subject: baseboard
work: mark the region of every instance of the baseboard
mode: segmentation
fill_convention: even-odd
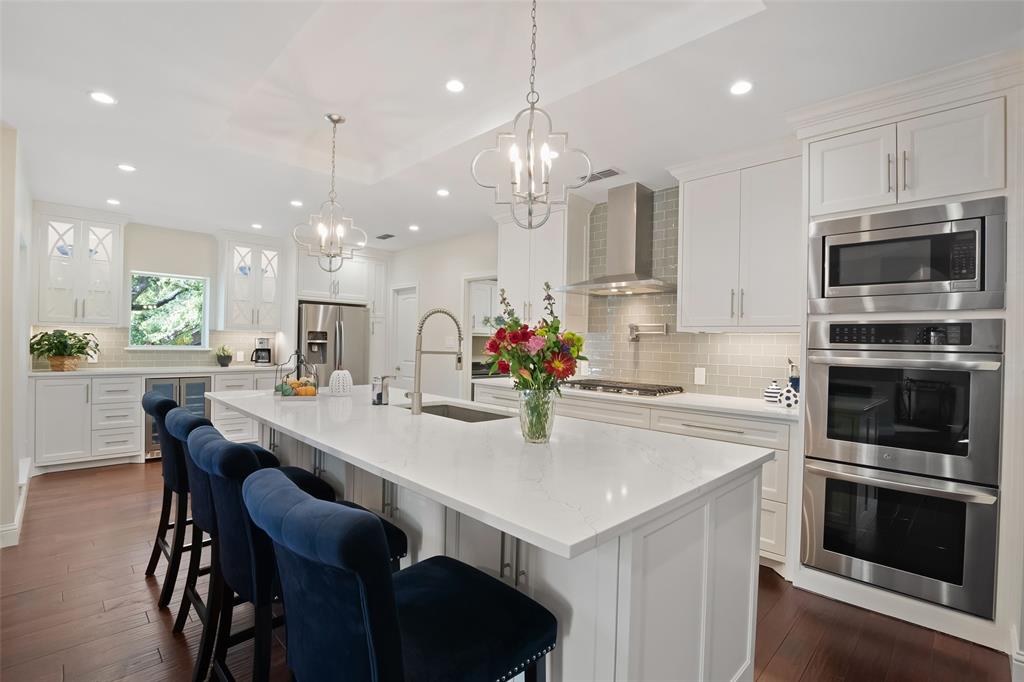
[[[17,545],[20,539],[20,535],[28,494],[29,486],[27,480],[24,485],[18,486],[18,501],[16,507],[15,517],[13,522],[0,525],[0,548]]]
[[[92,459],[83,461],[60,464],[42,465],[37,465],[33,467],[32,476],[36,476],[48,473],[109,466],[130,463],[144,464],[147,460],[143,454],[133,454],[131,455],[114,455],[104,459]]]
[[[1010,658],[1012,682],[1024,682],[1024,642],[1022,639],[1023,633],[1015,627],[1013,631],[1014,652],[1012,653]]]

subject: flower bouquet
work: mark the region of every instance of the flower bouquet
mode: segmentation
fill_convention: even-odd
[[[544,286],[545,315],[533,328],[522,322],[508,300],[504,288],[500,292],[500,302],[504,313],[484,322],[496,330],[485,345],[485,352],[491,359],[490,375],[510,375],[519,394],[521,427],[525,441],[532,443],[545,443],[549,441],[554,419],[555,398],[560,395],[559,385],[575,375],[578,361],[587,359],[582,353],[584,340],[581,335],[561,329],[561,322],[554,310],[554,300],[550,284],[546,282]]]

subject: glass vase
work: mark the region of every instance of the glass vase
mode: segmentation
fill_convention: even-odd
[[[553,426],[555,413],[555,405],[557,394],[554,390],[519,390],[519,414],[522,433],[526,442],[542,444],[549,442]]]

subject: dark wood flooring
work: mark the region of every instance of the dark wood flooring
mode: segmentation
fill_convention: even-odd
[[[143,576],[156,526],[162,484],[159,463],[124,465],[43,475],[32,479],[20,545],[0,550],[0,678],[5,682],[35,681],[188,680],[202,625],[193,618],[182,635],[172,635],[171,626],[178,607],[178,592],[168,611],[156,607],[164,561],[155,579]],[[755,677],[759,680],[836,680],[876,682],[963,680],[1001,682],[1010,680],[1008,658],[1003,654],[929,630],[798,590],[765,568],[760,575]],[[237,680],[248,679],[252,643],[236,647],[228,657]],[[282,643],[274,641],[273,680],[288,680]],[[243,616],[235,627],[247,625]]]

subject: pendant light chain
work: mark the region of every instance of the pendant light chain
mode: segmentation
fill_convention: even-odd
[[[333,128],[332,129],[331,165],[331,178],[329,198],[332,202],[335,201],[337,195],[335,187],[336,150],[336,138],[338,121],[332,118],[331,120]]]
[[[535,89],[535,76],[537,60],[536,53],[537,21],[536,22],[537,1],[533,0],[531,12],[532,29],[531,40],[531,65],[529,81],[530,89],[526,99],[532,108],[539,100],[539,94]]]

